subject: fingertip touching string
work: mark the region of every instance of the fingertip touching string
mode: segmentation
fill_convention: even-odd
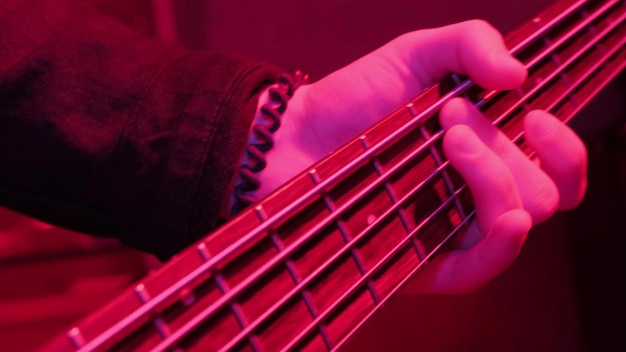
[[[269,101],[261,106],[260,113],[261,118],[256,121],[251,130],[251,135],[245,151],[246,159],[238,171],[238,182],[233,189],[234,202],[230,209],[231,215],[235,215],[257,200],[252,194],[261,187],[257,174],[266,168],[265,154],[274,146],[273,134],[280,128],[282,115],[286,111],[288,102],[293,96],[297,88],[308,80],[308,76],[298,70],[289,73],[280,74],[276,83],[268,89]]]

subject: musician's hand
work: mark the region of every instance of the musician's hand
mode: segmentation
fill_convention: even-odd
[[[562,124],[544,113],[536,112],[526,118],[527,142],[537,150],[541,166],[529,161],[507,140],[481,119],[480,115],[461,100],[453,100],[442,111],[442,125],[448,129],[444,142],[445,154],[466,179],[476,200],[478,218],[460,239],[460,248],[437,257],[409,288],[414,292],[466,292],[480,287],[506,268],[516,257],[531,226],[548,218],[558,209],[570,208],[580,202],[585,190],[586,152],[578,138]],[[437,29],[418,31],[403,35],[370,54],[320,80],[297,91],[284,117],[284,124],[275,135],[275,147],[268,155],[268,168],[261,173],[261,196],[272,190],[404,103],[451,72],[466,74],[483,87],[491,89],[510,89],[519,86],[527,76],[523,65],[509,55],[498,32],[482,21],[471,21]]]
[[[538,162],[531,161],[500,131],[489,123],[471,103],[461,98],[448,103],[441,112],[441,123],[448,131],[444,139],[444,150],[452,164],[462,175],[468,184],[475,199],[477,218],[455,243],[458,248],[436,257],[408,288],[407,292],[444,293],[462,293],[477,289],[496,276],[509,266],[519,253],[531,226],[547,219],[556,211],[573,208],[582,200],[586,186],[586,150],[579,138],[566,126],[553,116],[543,111],[533,111],[525,117],[526,140],[537,152]]]

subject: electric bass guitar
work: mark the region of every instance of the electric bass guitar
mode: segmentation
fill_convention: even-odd
[[[530,156],[533,152],[524,142],[522,118],[529,109],[546,109],[566,123],[626,66],[626,2],[619,0],[562,0],[508,36],[506,42],[511,51],[529,69],[529,77],[521,88],[511,91],[484,90],[467,79],[456,77],[454,84],[432,87],[289,182],[285,186],[246,210],[216,231],[184,251],[101,309],[77,324],[45,347],[45,351],[127,351],[334,350],[342,346],[351,335],[430,261],[474,216],[473,204],[467,186],[446,160],[441,147],[443,131],[436,118],[440,107],[455,96],[466,96]]]

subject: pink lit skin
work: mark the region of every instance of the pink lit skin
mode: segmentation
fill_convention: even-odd
[[[477,219],[461,237],[455,250],[438,256],[409,286],[410,293],[462,293],[476,290],[507,268],[517,256],[531,227],[547,219],[558,210],[573,208],[581,201],[585,191],[587,159],[584,145],[568,127],[546,112],[534,111],[527,115],[524,122],[527,142],[537,151],[538,160],[530,161],[501,133],[487,122],[471,104],[461,99],[453,99],[441,111],[441,123],[447,131],[444,140],[444,150],[448,158],[466,180],[476,200]],[[368,55],[314,83],[300,88],[292,100],[283,118],[283,126],[275,135],[275,147],[267,154],[268,168],[260,174],[262,187],[256,196],[264,196],[320,158],[451,72],[466,74],[483,87],[493,89],[512,89],[521,85],[527,74],[523,65],[509,55],[498,32],[484,21],[469,21],[441,28],[412,32],[399,37]],[[261,98],[260,105],[268,98],[265,93]]]

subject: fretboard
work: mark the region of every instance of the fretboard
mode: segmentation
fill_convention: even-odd
[[[444,132],[438,122],[437,113],[441,106],[454,97],[466,96],[530,156],[534,152],[524,144],[522,117],[530,109],[547,109],[566,123],[626,66],[626,7],[623,1],[585,1],[563,0],[507,37],[506,42],[512,53],[528,67],[530,77],[519,89],[512,91],[491,91],[482,89],[469,80],[453,76],[454,84],[432,87],[392,114],[292,180],[287,184],[184,252],[50,344],[47,350],[76,351],[132,350],[145,351],[281,350],[286,349],[331,350],[340,347],[362,324],[415,275],[474,217],[473,203],[465,183],[451,167],[442,151],[441,142]]]

